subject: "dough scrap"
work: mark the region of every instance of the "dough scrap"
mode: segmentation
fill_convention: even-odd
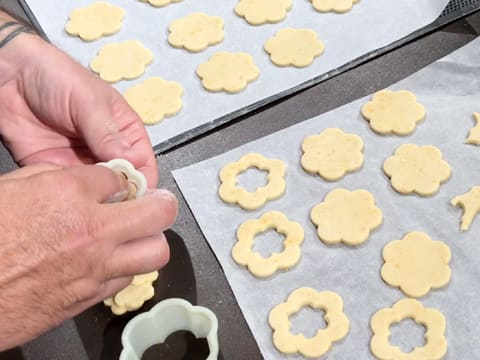
[[[244,222],[240,225],[237,231],[237,241],[232,250],[232,256],[237,264],[247,267],[252,274],[258,277],[267,277],[279,270],[288,270],[300,260],[301,254],[300,246],[304,239],[304,231],[301,225],[297,222],[291,221],[282,213],[278,211],[269,211],[261,216],[259,219],[251,219]],[[285,239],[283,243],[284,248],[282,252],[273,254],[267,258],[262,257],[259,253],[253,252],[254,239],[257,234],[267,231],[269,229],[273,229],[277,232],[285,235]]]
[[[439,360],[447,353],[447,341],[444,334],[446,327],[446,322],[445,318],[441,312],[435,309],[425,307],[418,301],[414,299],[403,299],[394,304],[391,308],[381,309],[373,315],[370,324],[373,334],[370,343],[370,347],[373,354],[377,359],[384,360],[390,360],[394,359],[403,360],[425,359],[432,360]],[[410,317],[417,323],[426,327],[425,338],[425,345],[422,347],[416,347],[411,353],[405,353],[397,346],[391,345],[389,341],[390,333],[390,326]]]
[[[472,129],[470,129],[468,137],[466,141],[469,144],[480,145],[480,113],[474,112],[473,114],[474,120],[476,124]]]
[[[125,99],[141,118],[144,124],[149,125],[158,123],[166,117],[176,114],[182,107],[182,101],[183,89],[181,85],[176,82],[163,80],[161,77],[152,77],[137,85],[130,87],[124,94]]]
[[[259,25],[267,23],[276,23],[285,19],[287,15],[288,10],[290,10],[292,6],[292,0],[242,0],[235,6],[235,13],[239,16],[244,18],[250,25]]]
[[[119,81],[123,79],[131,80],[139,77],[145,72],[145,67],[153,61],[153,53],[139,42],[134,40],[130,40],[122,43],[111,43],[102,47],[96,57],[90,62],[90,68],[104,80],[111,83]]]
[[[228,203],[234,204],[238,203],[239,206],[247,210],[252,210],[260,208],[269,200],[278,199],[285,191],[286,185],[285,178],[286,166],[281,160],[275,159],[268,159],[257,153],[250,153],[245,155],[238,161],[227,164],[220,172],[220,178],[221,184],[219,188],[219,195],[222,200]],[[252,192],[247,191],[241,187],[237,187],[237,175],[246,170],[253,167],[268,172],[266,185],[258,188]]]
[[[286,28],[280,30],[271,38],[265,42],[264,47],[265,50],[270,56],[271,61],[278,66],[288,66],[292,65],[299,68],[309,66],[313,63],[314,59],[324,52],[324,45],[318,38],[316,32],[311,29],[298,29]]]
[[[68,34],[72,36],[77,36],[86,41],[93,41],[105,35],[111,35],[118,32],[121,29],[122,21],[125,15],[125,11],[121,7],[115,6],[107,2],[99,1],[85,7],[74,9],[69,16],[69,20],[66,25],[65,29]]]
[[[151,5],[155,7],[161,7],[174,3],[182,1],[183,0],[138,0],[145,3],[149,3]]]
[[[118,315],[122,315],[129,311],[135,311],[142,307],[145,302],[151,299],[154,295],[154,289],[152,285],[154,281],[158,278],[158,271],[144,274],[136,275],[128,286],[118,292],[113,296],[103,301],[106,306],[110,307],[113,314]]]
[[[224,38],[224,22],[222,18],[216,16],[212,16],[202,13],[196,12],[171,22],[169,26],[170,34],[167,41],[173,46],[179,48],[184,48],[191,52],[198,52],[204,50],[210,45],[219,44]]]
[[[361,0],[311,0],[313,6],[317,11],[322,12],[329,12],[344,13],[350,11],[355,3],[359,2]]]
[[[299,353],[306,357],[318,357],[326,353],[330,348],[333,342],[337,341],[345,337],[349,330],[349,321],[343,310],[343,302],[340,296],[334,292],[328,291],[317,292],[315,289],[304,287],[297,289],[290,294],[286,302],[277,305],[270,311],[269,318],[269,323],[273,331],[273,342],[276,348],[281,352],[287,354]],[[314,309],[321,309],[325,311],[324,317],[327,324],[326,328],[318,330],[314,337],[307,338],[302,334],[293,335],[290,331],[291,324],[289,320],[289,316],[297,312],[304,306],[309,306]]]
[[[460,207],[464,209],[464,214],[462,215],[461,222],[460,231],[467,231],[472,223],[474,218],[480,210],[480,186],[473,186],[468,192],[458,196],[454,197],[451,202],[452,205]]]
[[[413,93],[405,90],[398,91],[382,90],[374,94],[371,101],[364,105],[361,110],[363,117],[369,121],[371,129],[380,134],[387,134],[406,135],[410,134],[415,130],[417,123],[421,122],[425,117],[426,113],[424,106],[416,101],[416,97]]]
[[[310,216],[312,221],[317,227],[317,232],[320,239],[327,244],[337,244],[342,242],[349,246],[359,245],[368,239],[371,231],[379,227],[382,222],[382,212],[375,204],[375,200],[372,194],[365,190],[361,190],[349,191],[345,189],[335,189],[327,194],[323,202],[315,206],[311,211]]]
[[[451,175],[451,170],[449,164],[442,159],[442,153],[437,147],[428,145],[426,146],[420,146],[413,144],[404,144],[396,149],[394,155],[386,159],[383,165],[383,169],[386,175],[390,178],[392,187],[400,194],[406,194],[415,193],[422,196],[429,196],[435,194],[439,190],[441,183],[445,182]]]
[[[444,242],[431,240],[429,236],[422,232],[410,232],[404,236],[403,240],[395,240],[389,243],[384,247],[383,252],[384,265],[382,266],[381,275],[384,281],[392,287],[399,287],[402,292],[410,297],[416,298],[424,296],[432,289],[436,289],[446,286],[450,280],[451,272],[449,265],[451,255],[449,247]]]
[[[311,173],[317,173],[324,179],[328,181],[335,181],[340,179],[348,173],[358,170],[363,164],[364,159],[363,152],[363,141],[358,135],[345,133],[343,130],[336,128],[328,128],[317,135],[313,135],[306,137],[302,144],[302,149],[304,153],[301,159],[301,164],[304,170]]]
[[[221,51],[214,54],[208,61],[201,64],[197,67],[196,73],[202,80],[202,84],[205,89],[214,92],[225,91],[231,93],[236,93],[242,91],[251,82],[258,78],[259,74],[259,70],[253,61],[253,58],[248,53],[232,53]]]

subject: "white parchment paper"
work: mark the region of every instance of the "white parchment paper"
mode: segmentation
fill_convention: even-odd
[[[386,285],[379,276],[382,264],[381,251],[386,243],[401,238],[409,231],[425,231],[431,238],[445,241],[452,250],[452,276],[450,284],[445,288],[432,292],[421,300],[424,304],[439,309],[447,318],[448,359],[480,359],[480,346],[476,338],[480,331],[480,220],[476,219],[468,233],[459,233],[459,224],[462,211],[450,205],[451,198],[467,191],[471,186],[480,184],[480,147],[464,144],[469,130],[474,124],[472,112],[480,110],[480,39],[476,39],[463,48],[432,64],[390,88],[412,90],[427,110],[427,119],[409,137],[383,136],[375,134],[360,114],[360,108],[368,99],[364,98],[327,113],[235,149],[217,157],[174,171],[174,176],[208,242],[220,262],[247,321],[266,359],[278,359],[282,357],[273,347],[267,317],[271,308],[278,303],[283,302],[291,291],[301,286],[310,286],[320,290],[333,290],[342,296],[351,327],[348,335],[342,342],[335,344],[326,359],[370,359],[369,346],[370,333],[369,322],[372,314],[381,308],[388,307],[405,296],[399,291]],[[300,263],[291,270],[263,280],[254,278],[246,269],[237,265],[229,255],[236,240],[235,231],[239,224],[250,218],[257,218],[267,210],[281,210],[291,219],[301,223],[305,230],[305,239]],[[318,239],[314,225],[308,219],[312,207],[323,200],[327,192],[342,186],[348,190],[365,189],[373,193],[385,217],[382,225],[361,247],[326,246]],[[256,211],[248,212],[222,202],[217,195],[219,170],[228,162],[235,161],[248,152],[258,152],[266,156],[283,160],[287,165],[287,189],[285,195]],[[382,170],[383,161],[400,145],[407,143],[423,145],[431,144],[440,148],[446,161],[452,166],[452,176],[434,197],[403,196],[396,193]],[[347,132],[361,135],[365,144],[365,163],[360,171],[345,176],[341,181],[330,183],[304,172],[300,165],[301,143],[306,136],[318,133],[329,127],[338,127]],[[307,318],[304,325],[314,327],[314,323]],[[410,334],[404,331],[398,338],[408,338]]]
[[[181,83],[185,90],[183,110],[175,116],[167,119],[159,124],[147,127],[149,135],[154,146],[171,139],[170,144],[183,140],[178,136],[191,130],[213,126],[213,121],[341,66],[364,54],[387,45],[427,25],[438,17],[449,0],[406,0],[391,2],[383,0],[363,0],[354,7],[351,12],[344,14],[322,14],[315,11],[309,0],[296,0],[285,21],[272,25],[251,26],[232,12],[238,0],[187,0],[161,8],[155,8],[136,0],[108,0],[113,4],[120,6],[126,10],[126,17],[121,31],[115,35],[87,43],[66,34],[64,28],[70,12],[77,7],[82,7],[94,2],[93,0],[60,1],[56,0],[26,0],[50,40],[86,66],[105,43],[137,39],[154,52],[155,58],[143,77],[132,81],[122,81],[114,86],[123,93],[130,86],[144,81],[147,77],[158,76]],[[260,78],[239,94],[211,93],[203,89],[194,71],[199,64],[208,60],[213,53],[220,50],[251,53],[261,73]],[[263,49],[263,43],[283,27],[313,28],[325,44],[325,53],[306,69],[280,68],[273,65]],[[169,22],[198,10],[225,19],[225,38],[223,42],[200,53],[192,54],[187,51],[170,47],[167,41]]]

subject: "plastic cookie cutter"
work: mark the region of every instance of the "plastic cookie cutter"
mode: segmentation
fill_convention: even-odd
[[[132,199],[137,198],[143,196],[147,189],[147,182],[145,177],[140,171],[136,170],[134,166],[128,161],[123,159],[114,159],[107,162],[96,163],[96,165],[104,166],[109,168],[124,175],[127,179],[129,183],[129,190],[128,199]]]
[[[168,336],[174,332],[183,330],[189,331],[197,338],[206,338],[210,352],[206,360],[212,360],[217,359],[219,350],[217,331],[218,331],[218,321],[214,313],[210,310],[201,306],[194,306],[185,300],[177,298],[171,298],[160,302],[149,311],[135,317],[128,322],[122,333],[122,341],[123,349],[120,355],[120,360],[140,360],[144,352],[153,345],[163,343]]]

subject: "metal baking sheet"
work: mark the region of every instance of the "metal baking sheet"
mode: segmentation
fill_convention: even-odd
[[[464,144],[469,130],[474,124],[472,113],[480,110],[480,67],[477,62],[480,55],[480,38],[388,88],[412,90],[427,110],[426,120],[420,124],[412,135],[405,137],[376,135],[360,114],[360,108],[369,98],[360,99],[344,106],[230,151],[221,155],[173,172],[175,179],[205,236],[222,267],[243,313],[265,359],[278,359],[283,357],[272,345],[272,333],[267,321],[268,313],[273,306],[284,301],[291,291],[301,286],[310,286],[320,290],[333,290],[343,297],[346,313],[350,320],[350,332],[344,340],[334,345],[328,355],[328,359],[359,359],[373,359],[369,349],[370,332],[369,321],[373,313],[405,297],[399,290],[387,286],[380,277],[380,269],[383,263],[381,253],[384,245],[412,231],[424,231],[433,239],[441,240],[448,244],[452,253],[451,267],[452,277],[448,286],[431,292],[420,300],[423,304],[441,310],[447,319],[446,337],[450,348],[445,359],[480,359],[480,348],[472,335],[480,332],[480,311],[477,305],[480,294],[478,283],[480,249],[479,238],[480,220],[476,219],[468,232],[460,233],[459,226],[462,210],[449,205],[452,198],[469,190],[471,186],[480,184],[480,147]],[[231,250],[236,240],[235,233],[239,224],[248,219],[258,217],[268,210],[281,210],[291,219],[301,223],[305,231],[301,262],[288,272],[281,272],[268,279],[256,279],[244,268],[237,265],[231,257]],[[310,209],[323,200],[327,192],[340,187],[351,190],[365,189],[373,193],[383,214],[383,225],[372,233],[368,241],[359,247],[328,246],[319,241],[314,225],[309,220]],[[287,191],[280,199],[269,202],[262,209],[248,212],[222,202],[217,195],[219,183],[218,174],[223,166],[249,152],[259,152],[265,156],[283,160],[287,166]],[[403,196],[394,191],[382,170],[383,161],[399,146],[406,143],[438,146],[452,169],[452,176],[440,189],[439,193],[431,197]],[[299,163],[302,154],[300,144],[306,136],[318,133],[329,127],[338,127],[361,136],[365,144],[365,162],[362,170],[347,175],[339,182],[326,182],[303,171]],[[417,327],[405,325],[401,331],[396,330],[392,340],[397,344],[416,341],[422,333]],[[304,316],[302,328],[316,329],[315,316]],[[239,180],[243,186],[250,186],[258,180],[250,175]]]
[[[367,60],[378,54],[377,50],[401,39],[433,22],[443,11],[449,0],[406,0],[392,4],[381,0],[366,0],[359,3],[347,14],[322,14],[315,11],[309,0],[295,1],[285,21],[275,24],[251,26],[234,14],[233,9],[238,0],[183,1],[161,8],[154,8],[139,1],[125,0],[110,0],[128,11],[121,32],[89,44],[65,34],[64,27],[70,12],[75,8],[88,5],[92,0],[67,1],[45,0],[23,0],[27,5],[50,40],[86,67],[103,44],[137,38],[155,53],[155,59],[142,78],[132,81],[123,81],[114,86],[122,92],[131,85],[139,83],[149,76],[158,76],[181,83],[185,89],[184,106],[178,115],[166,119],[157,125],[146,127],[156,151],[160,152],[277,99],[326,79],[356,64],[355,59]],[[203,89],[195,73],[195,68],[218,50],[250,52],[261,71],[260,78],[239,94],[209,93]],[[272,64],[263,49],[263,43],[278,30],[285,27],[314,28],[325,44],[325,53],[306,69],[278,68]],[[170,22],[194,11],[200,11],[219,16],[225,20],[225,41],[198,54],[192,54],[183,50],[170,48],[166,40],[168,34],[167,27]]]

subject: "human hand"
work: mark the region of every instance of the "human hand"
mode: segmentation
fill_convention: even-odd
[[[0,134],[16,161],[23,165],[47,162],[59,165],[87,164],[119,158],[127,159],[146,176],[150,188],[156,187],[158,179],[158,171],[151,145],[143,124],[137,115],[115,89],[95,76],[58,49],[42,40],[37,36],[29,34],[21,34],[0,49]],[[7,15],[0,13],[0,25]]]
[[[0,351],[26,342],[89,307],[110,296],[130,283],[132,275],[157,270],[168,261],[169,249],[162,232],[172,224],[176,216],[177,203],[173,195],[163,190],[152,190],[142,198],[113,204],[110,200],[122,200],[128,193],[128,185],[123,175],[118,174],[103,166],[81,166],[65,169],[51,165],[36,165],[27,167],[0,177],[0,227],[2,234],[0,240]]]

